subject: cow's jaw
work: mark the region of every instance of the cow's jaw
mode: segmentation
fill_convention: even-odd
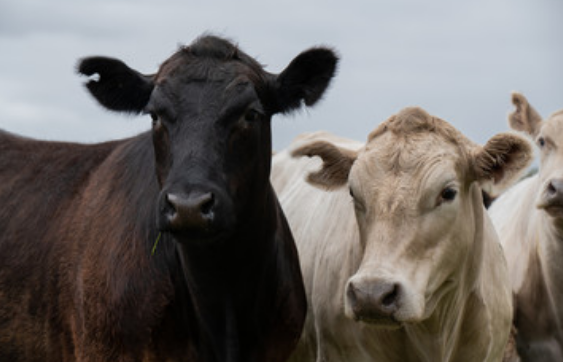
[[[356,207],[356,217],[360,231],[360,244],[365,247],[363,259],[355,275],[350,278],[346,286],[345,297],[345,313],[349,318],[382,327],[396,327],[423,322],[434,314],[446,294],[454,288],[458,278],[451,273],[464,268],[458,264],[463,263],[473,233],[461,225],[472,221],[458,217],[464,204],[461,200],[467,196],[457,157],[457,149],[450,144],[444,145],[433,154],[417,152],[434,148],[432,138],[413,140],[402,143],[394,138],[381,136],[380,147],[361,153],[350,172],[350,185]],[[454,197],[442,200],[443,190],[454,191]],[[369,179],[371,188],[364,188],[357,180]],[[378,172],[369,172],[375,164]],[[418,148],[412,146],[415,142],[420,144]]]

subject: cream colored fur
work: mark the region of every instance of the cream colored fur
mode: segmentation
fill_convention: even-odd
[[[273,158],[272,181],[290,224],[299,250],[309,305],[309,312],[301,341],[290,361],[366,362],[371,361],[480,362],[501,361],[510,330],[512,313],[511,296],[506,265],[496,234],[482,205],[481,186],[495,181],[489,172],[478,177],[475,161],[485,150],[472,143],[445,122],[430,116],[418,109],[407,109],[384,123],[369,136],[369,142],[365,144],[322,133],[303,136]],[[352,320],[345,296],[346,287],[352,278],[366,278],[375,276],[400,280],[407,286],[405,306],[395,317],[400,324],[390,328]],[[319,158],[291,158],[291,152],[320,141],[351,151],[342,154],[358,156],[352,166],[347,184],[327,192],[308,184],[305,180],[310,172],[318,171],[322,164]],[[523,166],[514,160],[499,165],[500,175],[513,178]],[[457,198],[450,203],[438,200],[444,187],[451,185],[458,191]],[[510,138],[521,146],[525,166],[530,154],[527,144],[517,138]],[[356,200],[350,196],[350,186]]]
[[[536,142],[545,144],[539,148],[541,159],[539,173],[520,182],[496,200],[490,210],[491,217],[498,232],[507,258],[513,290],[516,296],[516,306],[515,321],[517,332],[518,349],[523,361],[543,362],[548,361],[563,361],[563,214],[551,215],[543,208],[545,192],[550,180],[563,180],[563,112],[559,111],[543,121],[523,95],[514,92],[512,99],[516,109],[509,117],[511,127],[528,133]]]

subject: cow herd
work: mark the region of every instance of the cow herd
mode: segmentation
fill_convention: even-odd
[[[34,140],[0,130],[0,361],[29,362],[104,361],[277,362],[470,362],[563,361],[563,111],[544,120],[521,93],[511,95],[515,110],[509,117],[510,127],[534,138],[541,156],[539,173],[519,181],[532,160],[532,143],[515,132],[493,135],[485,145],[475,144],[447,122],[415,106],[402,109],[377,126],[363,143],[322,132],[301,135],[286,149],[272,155],[271,116],[318,103],[336,72],[338,58],[332,49],[318,46],[300,53],[278,74],[270,73],[229,40],[207,34],[175,52],[154,74],[144,75],[114,58],[92,57],[80,60],[78,72],[88,77],[86,87],[103,107],[114,111],[150,115],[153,129],[135,137],[92,145]],[[483,195],[496,196],[491,208],[486,210]]]

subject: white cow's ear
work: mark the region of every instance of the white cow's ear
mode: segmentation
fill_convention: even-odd
[[[483,188],[491,192],[493,196],[498,194],[518,180],[520,176],[527,168],[530,164],[533,158],[532,146],[528,140],[515,134],[505,133],[497,134],[487,142],[485,146],[479,148],[474,155],[473,164],[476,177],[481,184]]]
[[[515,130],[524,132],[535,138],[540,131],[542,119],[538,112],[529,104],[527,100],[522,94],[513,91],[512,96],[512,102],[516,109],[509,115],[508,120],[511,128]]]
[[[353,164],[357,157],[357,152],[346,149],[340,148],[326,141],[315,141],[301,146],[292,151],[292,157],[299,157],[303,156],[312,157],[317,156],[322,159],[323,163],[319,171],[308,173],[307,181],[314,186],[325,189],[330,190],[336,189],[347,184],[349,172]]]

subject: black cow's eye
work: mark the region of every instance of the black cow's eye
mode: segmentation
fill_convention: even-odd
[[[451,187],[446,187],[441,193],[441,199],[444,201],[453,201],[455,198],[457,194],[457,190]]]
[[[248,109],[250,110],[247,110],[244,116],[244,120],[248,122],[255,122],[260,120],[261,118],[261,114],[257,111],[253,109]]]
[[[152,112],[150,114],[152,121],[152,126],[155,127],[160,123],[160,120],[157,114]]]
[[[541,148],[545,146],[545,139],[543,137],[539,137],[537,141],[539,147]]]

